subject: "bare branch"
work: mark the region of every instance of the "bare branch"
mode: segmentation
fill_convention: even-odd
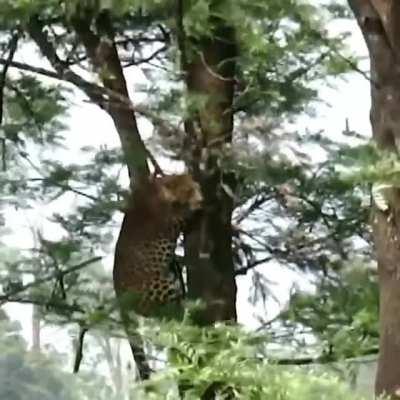
[[[89,330],[85,327],[80,327],[80,329],[77,344],[74,363],[73,372],[75,374],[79,372],[80,365],[83,357],[83,345],[85,336],[88,331]]]
[[[236,219],[235,223],[238,224],[250,216],[253,212],[257,210],[263,205],[267,202],[275,197],[274,195],[270,196],[267,196],[263,194],[264,195],[258,196],[256,197],[249,207],[236,217]]]
[[[66,78],[68,77],[63,76],[58,73],[54,71],[39,67],[32,66],[32,65],[20,62],[14,61],[8,61],[7,59],[1,58],[0,59],[0,65],[9,65],[9,67],[11,67],[16,68],[20,70],[37,74],[51,78],[59,80],[70,80]]]
[[[79,305],[73,304],[68,304],[64,302],[59,302],[52,300],[52,301],[36,299],[22,298],[10,298],[7,302],[11,303],[26,304],[33,305],[50,308],[65,312],[65,311],[72,312],[76,312],[84,314],[86,312]]]
[[[148,56],[136,61],[134,60],[127,62],[122,66],[125,68],[132,66],[136,66],[141,64],[146,63],[153,60],[153,59],[157,58],[157,56],[166,51],[168,47],[166,46],[164,46],[156,50],[151,54]],[[122,61],[127,61],[123,59],[122,59]]]
[[[0,296],[0,306],[1,306],[8,302],[12,302],[19,301],[12,297],[24,292],[29,289],[50,281],[54,279],[58,279],[60,274],[63,276],[81,270],[89,265],[101,260],[103,257],[97,256],[78,264],[68,268],[64,270],[61,270],[55,273],[49,274],[44,277],[35,280],[31,282],[24,285],[19,286],[13,291],[4,295]]]
[[[237,269],[235,269],[235,276],[242,275],[246,275],[248,271],[249,271],[255,268],[260,265],[268,262],[274,259],[274,257],[270,256],[263,258],[255,261],[251,263],[249,263],[244,267]]]
[[[97,197],[93,196],[74,188],[68,184],[63,184],[49,178],[45,177],[41,178],[32,178],[27,181],[29,181],[33,182],[38,181],[47,182],[57,187],[73,193],[86,198],[93,201],[97,201],[98,199]]]
[[[353,361],[357,357],[361,357],[369,355],[376,355],[380,352],[378,348],[371,348],[354,355],[350,356],[345,359],[344,360],[342,356],[330,354],[322,355],[318,357],[296,358],[268,359],[272,364],[283,365],[304,365],[323,364],[327,364],[334,363],[340,361],[345,361],[345,360],[349,362]]]

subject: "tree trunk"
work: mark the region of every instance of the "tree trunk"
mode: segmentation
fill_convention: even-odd
[[[32,311],[32,350],[39,353],[41,350],[41,325],[40,310],[38,306],[34,305],[33,304]]]
[[[218,17],[210,17],[210,29],[213,37],[195,38],[186,37],[183,26],[184,2],[180,0],[178,14],[178,38],[184,74],[189,98],[202,99],[194,106],[195,110],[185,123],[187,142],[191,156],[189,167],[192,173],[201,184],[204,200],[204,211],[192,221],[186,233],[184,242],[187,270],[188,298],[203,300],[206,308],[197,315],[197,323],[210,324],[216,321],[236,321],[236,286],[231,242],[232,236],[231,221],[233,206],[233,200],[230,193],[234,191],[235,180],[232,175],[224,172],[221,160],[226,145],[231,142],[233,127],[233,112],[232,108],[234,88],[236,45],[234,29]],[[210,6],[212,12],[216,2]]]
[[[371,66],[371,94],[372,98],[371,119],[374,139],[380,148],[387,151],[398,152],[400,143],[400,2],[396,0],[349,0],[350,5],[356,17],[365,39],[369,51]],[[389,207],[387,211],[373,209],[373,232],[378,261],[380,300],[380,350],[376,383],[376,395],[385,394],[397,398],[400,393],[400,370],[399,366],[400,354],[400,247],[399,239],[400,235],[400,191],[397,187],[386,191],[385,196]]]
[[[149,154],[141,138],[138,128],[134,110],[128,106],[129,98],[127,86],[114,39],[114,33],[106,10],[96,17],[91,10],[83,6],[81,11],[70,20],[79,39],[85,48],[90,62],[100,77],[104,88],[116,96],[109,96],[107,101],[84,80],[66,66],[64,61],[60,59],[53,45],[46,34],[44,25],[38,16],[32,16],[27,26],[29,34],[60,77],[69,77],[74,84],[86,93],[93,102],[106,110],[112,119],[118,133],[130,178],[133,187],[133,179],[145,179],[150,174],[147,162]],[[96,24],[97,34],[91,29],[94,23]],[[124,99],[119,101],[117,97]]]
[[[98,33],[96,34],[90,29],[90,24],[93,23],[91,11],[87,9],[85,18],[83,15],[73,17],[72,22],[77,33],[85,48],[91,62],[100,76],[104,87],[122,96],[122,98],[129,99],[127,85],[114,39],[114,34],[111,22],[109,18],[108,11],[103,11],[94,19]],[[125,158],[131,180],[131,186],[133,187],[133,177],[141,179],[148,177],[149,173],[147,162],[148,153],[142,140],[138,128],[135,113],[126,104],[110,99],[108,103],[103,105],[113,120],[115,126],[120,138],[122,148]],[[80,12],[85,16],[85,11]]]

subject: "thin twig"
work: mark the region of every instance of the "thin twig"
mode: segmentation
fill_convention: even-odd
[[[47,275],[43,278],[37,279],[24,285],[20,286],[10,293],[0,296],[0,306],[4,305],[5,303],[9,302],[11,297],[19,294],[33,287],[38,286],[42,284],[50,281],[54,279],[58,279],[60,273],[64,276],[84,268],[91,264],[92,264],[102,259],[102,256],[97,256],[83,262],[61,271]],[[11,301],[16,301],[15,299]]]
[[[356,63],[353,62],[353,61],[339,53],[338,51],[335,51],[336,55],[339,57],[349,65],[354,71],[358,73],[364,78],[373,86],[376,88],[378,87],[378,82],[374,81],[368,73],[362,70],[358,67]]]
[[[75,374],[79,372],[80,365],[83,357],[83,345],[85,336],[88,331],[88,328],[84,327],[81,326],[80,328],[77,345],[73,370],[74,375]]]
[[[68,184],[63,184],[44,176],[42,172],[39,167],[35,165],[35,164],[29,157],[25,152],[19,152],[19,155],[28,162],[28,163],[38,174],[42,176],[41,178],[31,178],[27,180],[32,182],[39,181],[48,182],[55,186],[65,190],[81,196],[93,201],[97,201],[98,199],[97,197],[93,196],[74,188]],[[8,180],[9,183],[13,180]]]
[[[65,312],[65,311],[85,314],[85,310],[78,305],[74,304],[73,305],[61,302],[49,301],[47,300],[23,298],[9,298],[7,302],[9,303],[26,304],[33,305],[55,309]]]
[[[154,59],[160,54],[164,52],[168,49],[168,46],[165,45],[158,49],[153,52],[152,54],[137,61],[133,60],[125,63],[123,66],[123,68],[127,68],[132,66],[136,66],[144,63],[148,63],[148,62],[153,60]],[[120,61],[124,61],[123,59]]]
[[[98,197],[93,196],[74,188],[68,184],[63,184],[51,179],[47,177],[42,177],[44,178],[32,178],[27,180],[32,182],[36,181],[40,181],[47,182],[55,186],[78,195],[86,198],[93,201],[97,201]]]
[[[251,263],[250,263],[244,267],[234,270],[235,276],[242,275],[246,275],[248,271],[252,270],[253,269],[260,265],[268,262],[273,260],[275,258],[271,256],[269,256],[262,259],[257,260]]]
[[[370,355],[375,355],[379,353],[379,348],[371,348],[363,351],[359,354],[344,358],[338,355],[336,356],[332,354],[328,354],[317,357],[295,358],[287,358],[269,359],[269,362],[273,364],[284,365],[302,365],[325,364],[329,364],[337,362],[344,362],[342,361],[352,362],[357,357],[365,356]]]
[[[276,196],[267,196],[263,194],[259,197],[257,197],[251,205],[245,210],[234,219],[236,219],[235,223],[238,224],[250,216],[253,212],[257,210],[264,204],[268,201],[274,198]]]
[[[200,59],[203,65],[207,71],[210,75],[218,80],[223,81],[236,82],[236,79],[231,77],[225,77],[213,69],[213,67],[208,64],[203,52],[200,52],[199,55],[200,55]],[[235,58],[231,58],[233,59],[225,59],[218,65],[216,67],[220,66],[223,63],[229,62]]]

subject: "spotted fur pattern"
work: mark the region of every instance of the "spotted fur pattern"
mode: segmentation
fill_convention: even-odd
[[[154,309],[163,305],[180,302],[185,294],[181,276],[175,265],[175,252],[177,240],[184,227],[185,220],[189,214],[200,206],[202,200],[199,185],[188,175],[172,175],[153,179],[150,183],[132,196],[132,207],[126,212],[116,248],[114,268],[114,285],[118,295],[124,294],[133,295],[133,301],[128,305],[137,313],[147,316],[152,315]]]

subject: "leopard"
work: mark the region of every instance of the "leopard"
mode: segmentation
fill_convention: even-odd
[[[183,232],[189,217],[202,208],[203,198],[200,186],[190,174],[174,174],[148,178],[146,182],[140,185],[131,195],[123,220],[115,251],[113,275],[114,287],[118,298],[125,297],[126,301],[124,307],[137,314],[146,317],[157,315],[157,311],[163,312],[163,308],[173,305],[180,307],[184,298],[185,290],[181,272],[176,262],[175,252],[179,235]]]

